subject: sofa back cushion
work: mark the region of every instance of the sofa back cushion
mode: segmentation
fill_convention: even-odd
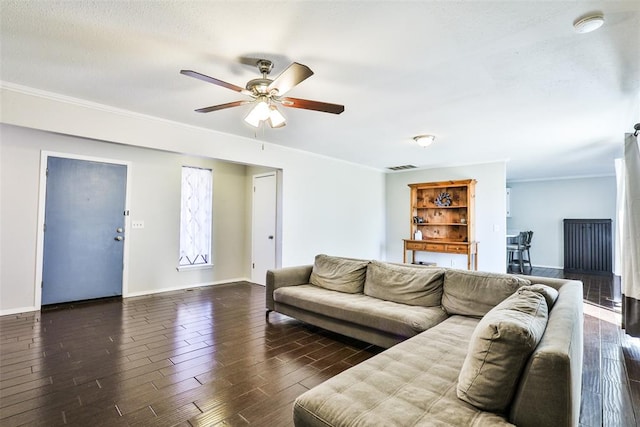
[[[520,289],[487,313],[479,322],[471,338],[468,351],[459,375],[457,389],[458,397],[480,409],[495,412],[504,412],[510,404],[517,388],[522,371],[530,356],[542,338],[547,324],[548,312],[545,297],[540,293],[525,289]]]
[[[444,275],[444,269],[392,264],[373,261],[367,267],[366,279],[364,286],[364,293],[375,298],[416,306],[437,306],[441,304]]]
[[[348,258],[337,257],[321,254],[316,256],[310,277],[310,283],[317,286],[328,289],[348,293],[362,293],[365,281],[368,260],[360,260]]]
[[[443,290],[442,305],[449,315],[457,314],[475,317],[482,317],[490,310],[515,292],[520,286],[531,285],[530,281],[512,275],[484,272],[448,269],[445,273]]]

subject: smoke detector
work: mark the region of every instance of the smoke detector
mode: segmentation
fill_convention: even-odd
[[[595,14],[590,14],[582,17],[576,20],[573,25],[576,32],[583,34],[584,33],[588,33],[596,30],[601,27],[604,23],[604,16],[599,13]]]

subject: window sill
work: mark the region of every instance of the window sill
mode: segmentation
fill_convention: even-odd
[[[201,270],[207,269],[211,269],[215,266],[212,264],[201,264],[197,265],[190,265],[180,266],[176,267],[176,270],[180,272],[184,271]]]

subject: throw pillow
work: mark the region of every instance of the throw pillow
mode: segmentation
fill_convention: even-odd
[[[525,289],[520,289],[489,312],[478,324],[471,338],[468,351],[458,378],[457,397],[480,409],[495,412],[505,412],[511,402],[519,382],[521,373],[530,356],[540,341],[545,330],[548,317],[546,301],[542,294]]]
[[[529,280],[523,279],[512,275],[484,272],[446,269],[443,290],[442,305],[449,315],[457,314],[475,317],[482,317],[490,310],[515,292],[520,287],[532,284]]]
[[[330,256],[321,254],[316,256],[310,278],[310,283],[317,286],[332,290],[348,293],[362,293],[363,291],[367,267],[370,261]]]
[[[372,261],[367,268],[364,290],[366,295],[389,301],[417,306],[437,306],[441,304],[444,269],[391,264],[376,261]]]
[[[559,295],[558,290],[550,286],[541,284],[533,284],[528,286],[524,286],[524,287],[520,289],[527,289],[536,292],[541,293],[545,298],[547,305],[549,311],[550,311]]]

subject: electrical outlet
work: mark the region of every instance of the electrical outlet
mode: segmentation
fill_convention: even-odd
[[[144,227],[144,221],[132,221],[131,225],[132,227],[132,229],[143,229]]]

